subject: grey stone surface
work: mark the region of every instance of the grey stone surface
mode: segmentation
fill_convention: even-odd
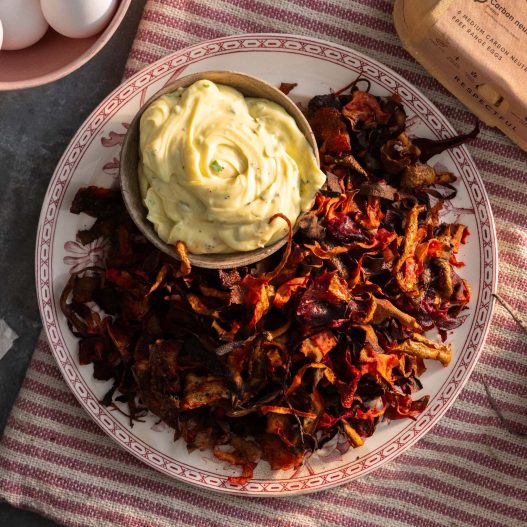
[[[36,298],[34,275],[34,246],[41,204],[54,168],[72,136],[95,106],[120,83],[127,56],[146,0],[133,0],[125,19],[107,46],[91,61],[69,76],[49,85],[22,91],[0,92],[0,318],[4,318],[19,336],[12,349],[0,363],[0,434],[4,427],[28,366],[41,325]],[[52,527],[56,524],[36,514],[15,509],[4,503],[0,503],[0,527]]]

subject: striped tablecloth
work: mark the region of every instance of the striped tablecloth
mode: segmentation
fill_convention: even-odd
[[[432,432],[396,460],[364,478],[332,490],[306,496],[277,499],[255,499],[226,496],[195,489],[155,472],[115,445],[82,410],[68,390],[44,340],[40,340],[26,378],[0,444],[0,497],[16,506],[35,510],[67,526],[238,526],[263,525],[304,527],[337,525],[372,526],[527,526],[527,339],[505,310],[498,305],[483,356],[460,397]],[[314,36],[355,48],[394,68],[421,89],[460,130],[467,130],[474,118],[403,50],[394,31],[391,14],[394,2],[387,0],[206,0],[149,0],[126,69],[127,77],[170,51],[207,39],[238,33],[279,31]],[[521,313],[527,309],[527,155],[497,131],[484,127],[478,140],[469,147],[481,171],[494,210],[500,247],[500,295]]]

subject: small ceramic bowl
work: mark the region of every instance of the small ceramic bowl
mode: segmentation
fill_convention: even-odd
[[[21,50],[12,51],[0,50],[0,91],[31,88],[52,82],[66,76],[82,66],[99,52],[114,34],[121,23],[131,3],[131,0],[121,0],[112,19],[106,28],[99,34],[88,38],[80,39],[69,38],[59,34],[50,28],[41,40],[29,47]]]
[[[316,157],[319,162],[318,149],[314,135],[306,119],[294,102],[277,88],[257,78],[241,73],[226,71],[207,71],[182,77],[164,88],[146,102],[135,117],[128,129],[121,152],[120,171],[120,183],[124,201],[133,220],[148,240],[156,247],[167,254],[177,259],[177,254],[173,246],[166,243],[159,238],[152,225],[146,218],[147,212],[140,194],[138,179],[139,147],[139,126],[142,113],[152,102],[164,94],[172,92],[179,88],[189,86],[200,79],[207,79],[215,83],[231,86],[241,92],[244,96],[265,98],[282,106],[293,118],[313,149]],[[232,268],[254,263],[263,259],[280,249],[287,241],[287,236],[270,245],[252,251],[223,254],[195,254],[189,253],[189,258],[192,264],[199,267],[221,269]]]

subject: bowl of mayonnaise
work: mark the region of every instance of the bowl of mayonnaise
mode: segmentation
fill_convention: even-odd
[[[286,216],[294,227],[301,216],[311,209],[316,194],[325,182],[325,174],[320,170],[316,141],[307,121],[297,105],[277,88],[252,76],[234,72],[209,71],[185,76],[168,85],[146,102],[132,121],[124,141],[121,156],[120,182],[125,204],[133,220],[148,240],[165,253],[177,258],[176,243],[184,242],[192,265],[210,268],[232,268],[256,262],[272,254],[287,242],[289,227],[282,216]]]

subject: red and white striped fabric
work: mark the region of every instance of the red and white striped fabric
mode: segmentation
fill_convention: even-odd
[[[262,525],[305,527],[339,525],[370,526],[527,526],[527,339],[506,311],[498,305],[484,352],[461,396],[432,432],[394,462],[361,479],[332,490],[306,496],[277,499],[251,499],[211,493],[184,485],[152,470],[114,444],[82,410],[65,384],[46,343],[41,339],[0,444],[0,497],[16,506],[35,510],[67,526],[241,526]],[[171,51],[207,39],[240,33],[277,31],[314,36],[353,47],[394,68],[422,90],[461,131],[473,123],[474,117],[433,79],[400,46],[390,17],[394,2],[387,0],[214,0],[149,0],[125,71],[128,76]],[[484,128],[478,140],[469,147],[485,181],[496,219],[500,250],[500,295],[522,313],[527,309],[524,293],[527,289],[527,155],[496,130]]]

